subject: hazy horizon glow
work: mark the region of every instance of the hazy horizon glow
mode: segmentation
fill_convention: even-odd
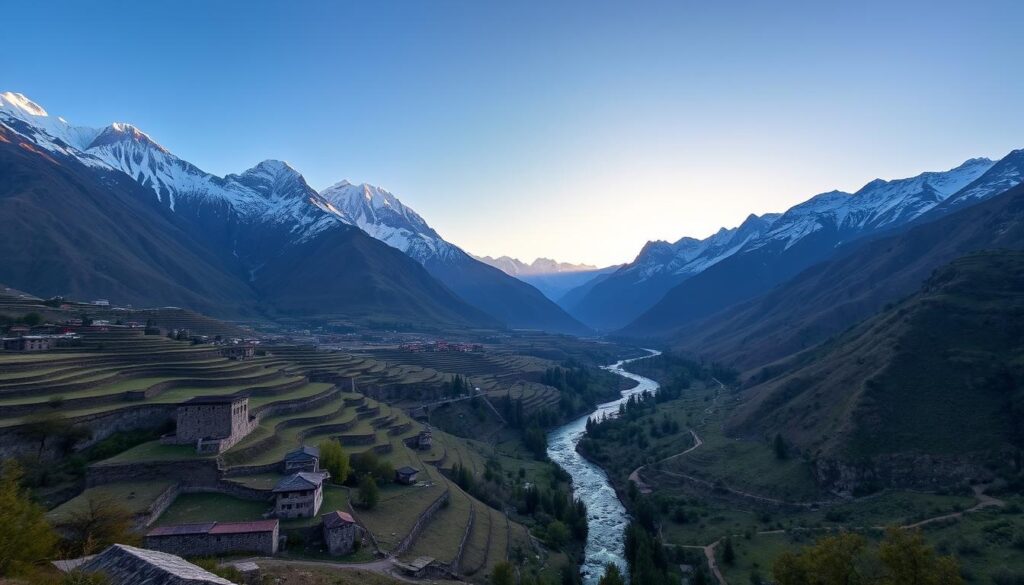
[[[343,3],[190,2],[175,3],[69,2],[16,3],[5,7],[5,51],[0,51],[0,91],[19,91],[74,124],[98,126],[121,120],[134,124],[182,158],[218,175],[242,171],[267,158],[287,160],[318,190],[343,179],[381,185],[417,211],[443,236],[474,254],[604,265],[631,261],[647,240],[701,237],[738,224],[750,213],[776,212],[832,188],[852,192],[876,177],[890,179],[947,169],[977,155],[997,158],[1024,144],[1024,78],[1016,74],[1024,4],[1007,0],[974,3],[866,1],[841,8],[830,3],[564,2],[477,3],[468,1]]]

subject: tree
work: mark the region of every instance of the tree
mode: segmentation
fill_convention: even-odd
[[[722,556],[723,563],[727,565],[732,566],[735,562],[736,557],[734,547],[731,538],[726,537],[724,541],[723,551]]]
[[[565,524],[560,521],[556,520],[548,524],[547,529],[547,542],[554,548],[561,548],[569,539],[570,535],[569,530]]]
[[[613,563],[608,563],[605,568],[605,572],[599,581],[599,585],[625,585],[625,582],[621,572],[617,565]]]
[[[366,509],[373,509],[377,504],[379,500],[379,489],[375,480],[371,475],[364,475],[359,484],[358,493],[361,506]]]
[[[788,447],[784,439],[781,434],[777,433],[775,436],[773,443],[773,447],[775,454],[777,460],[784,460],[788,458]]]
[[[879,546],[878,555],[881,562],[884,576],[880,582],[885,585],[962,585],[964,581],[960,575],[958,565],[953,557],[937,557],[932,548],[928,546],[920,532],[896,528],[889,528],[884,539]]]
[[[491,585],[514,585],[515,581],[513,569],[512,565],[506,560],[495,565],[492,573],[491,580]]]
[[[71,514],[69,519],[60,526],[67,534],[73,556],[84,556],[96,553],[115,543],[134,545],[140,540],[133,530],[133,515],[116,501],[110,498],[89,498],[84,508]]]
[[[0,475],[0,546],[0,577],[20,575],[33,565],[47,558],[52,554],[57,541],[57,536],[45,519],[45,510],[31,501],[27,492],[20,485],[22,470],[16,462],[10,460],[4,462]]]
[[[958,566],[953,557],[940,557],[928,546],[919,532],[891,527],[876,550],[872,550],[862,536],[848,533],[823,538],[813,545],[796,552],[786,552],[777,559],[773,567],[773,575],[777,585],[964,585]]]
[[[319,443],[320,461],[320,465],[331,474],[331,481],[336,484],[343,484],[347,479],[351,470],[350,459],[340,443],[335,440],[326,440]]]

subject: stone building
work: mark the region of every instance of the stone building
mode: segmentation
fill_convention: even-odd
[[[363,531],[350,514],[340,511],[336,511],[322,516],[323,535],[328,551],[331,555],[344,556],[352,553],[356,548],[356,544],[361,541]]]
[[[173,554],[119,544],[115,544],[95,556],[87,557],[68,565],[66,571],[78,570],[84,573],[96,573],[103,574],[111,585],[235,585],[230,581],[218,576]]]
[[[330,475],[323,472],[297,472],[281,480],[273,490],[275,497],[275,515],[279,518],[315,517],[318,512],[323,500],[323,481]]]
[[[424,430],[417,435],[416,444],[417,448],[421,450],[429,450],[432,446],[432,431],[429,425],[427,425]]]
[[[235,344],[224,347],[221,351],[221,355],[229,359],[236,360],[249,360],[255,358],[255,344],[245,343],[247,344]]]
[[[294,473],[299,471],[318,472],[320,452],[318,447],[302,445],[300,448],[286,454],[283,461],[285,473]]]
[[[18,337],[11,337],[3,338],[3,349],[7,351],[18,351],[22,352],[43,351],[48,351],[51,347],[51,340],[48,336],[30,335],[23,335]]]
[[[193,398],[178,406],[177,411],[177,429],[170,442],[181,444],[195,444],[199,453],[221,453],[237,443],[255,428],[257,421],[249,416],[248,405],[248,398],[243,396],[201,396]]]
[[[277,519],[246,522],[214,522],[173,525],[154,528],[145,537],[145,546],[152,549],[188,557],[213,556],[237,553],[247,553],[267,555],[274,555],[278,552],[279,523]]]
[[[395,471],[395,481],[400,484],[411,485],[415,483],[419,470],[409,466],[405,466],[396,470]]]

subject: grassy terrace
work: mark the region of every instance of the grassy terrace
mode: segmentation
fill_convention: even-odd
[[[372,442],[343,445],[352,454],[372,449],[395,468],[410,465],[421,470],[417,486],[385,485],[376,509],[355,511],[385,550],[391,550],[407,535],[420,515],[447,489],[452,501],[434,517],[405,557],[428,556],[451,562],[468,528],[471,514],[475,517],[462,566],[479,580],[485,578],[495,564],[506,559],[508,546],[529,547],[526,529],[450,484],[442,472],[460,464],[478,478],[483,475],[488,457],[498,458],[508,476],[527,466],[527,478],[533,477],[532,463],[497,453],[492,447],[434,429],[434,447],[428,451],[412,451],[403,442],[423,429],[401,409],[341,388],[329,399],[312,401],[333,387],[332,383],[308,382],[289,388],[285,386],[314,374],[356,378],[357,386],[411,388],[439,386],[456,374],[471,376],[471,382],[489,390],[509,389],[532,405],[559,399],[551,389],[519,377],[522,373],[541,372],[550,362],[501,354],[440,354],[316,352],[313,348],[269,346],[267,355],[241,363],[218,357],[216,347],[191,345],[162,338],[120,333],[108,336],[96,334],[87,339],[91,349],[79,352],[0,356],[0,427],[22,424],[30,415],[25,412],[4,415],[3,406],[39,405],[45,412],[52,396],[58,396],[65,402],[58,412],[71,419],[146,405],[175,405],[199,395],[227,395],[250,389],[265,389],[249,397],[251,410],[286,401],[297,403],[296,411],[264,417],[250,435],[219,457],[226,467],[272,464],[303,443],[312,445],[339,436],[373,436]],[[156,522],[161,525],[210,520],[228,521],[260,519],[270,508],[269,502],[247,500],[219,493],[182,494]],[[50,512],[53,518],[65,518],[84,507],[90,498],[108,498],[125,504],[132,513],[143,513],[178,477],[164,481],[119,483],[91,488]],[[93,464],[98,465],[184,461],[213,457],[197,455],[191,445],[163,445],[152,439]],[[138,401],[123,401],[124,393],[175,380],[202,380],[208,387],[187,384]],[[270,471],[259,475],[229,477],[228,481],[259,490],[270,490],[283,476]],[[330,486],[319,514],[349,509],[348,489]],[[283,521],[285,530],[318,524],[316,518]],[[77,407],[68,400],[103,399],[101,403]]]
[[[75,516],[84,513],[88,508],[90,500],[103,500],[115,502],[133,514],[140,514],[146,512],[157,497],[172,485],[172,481],[148,481],[144,482],[131,482],[99,486],[87,489],[81,494],[50,511],[47,516],[50,521],[58,524],[69,520]]]

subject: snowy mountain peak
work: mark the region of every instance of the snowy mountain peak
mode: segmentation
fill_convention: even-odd
[[[364,183],[356,185],[344,179],[321,191],[320,195],[327,203],[346,215],[359,227],[372,236],[404,252],[423,264],[433,261],[465,256],[463,251],[445,240],[414,210],[406,206],[393,194],[379,187]]]
[[[168,150],[156,142],[147,134],[135,126],[127,123],[115,122],[109,126],[100,130],[94,139],[86,146],[86,150],[108,146],[120,142],[136,142],[152,148],[156,149],[165,154],[170,154]]]
[[[0,109],[12,111],[16,110],[26,115],[40,117],[48,117],[48,112],[23,94],[15,92],[4,92],[0,94]]]

